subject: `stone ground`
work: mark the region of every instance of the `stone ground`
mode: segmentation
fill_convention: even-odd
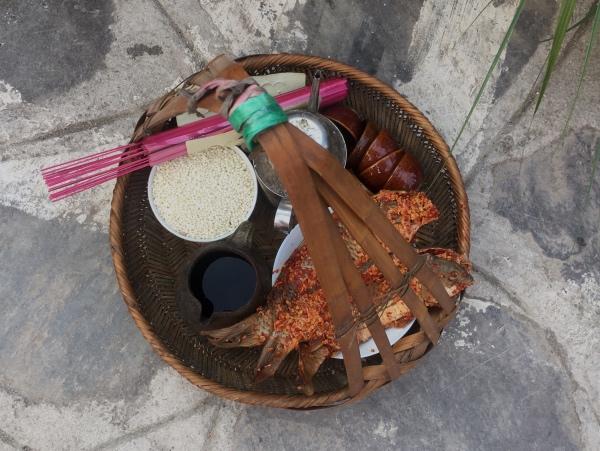
[[[360,67],[391,84],[424,111],[450,143],[454,138],[514,12],[515,2],[497,0],[469,27],[486,0],[422,0],[386,2],[290,0],[234,1],[200,0],[59,1],[3,0],[0,10],[0,318],[0,449],[476,449],[600,449],[600,264],[600,176],[594,182],[589,203],[585,203],[592,152],[600,137],[600,45],[596,46],[578,106],[563,143],[559,138],[569,100],[573,96],[590,23],[571,33],[544,105],[532,121],[532,94],[549,45],[538,42],[549,36],[557,8],[556,1],[529,0],[492,82],[455,152],[469,192],[472,218],[472,255],[477,283],[468,293],[458,318],[449,326],[439,347],[416,370],[357,405],[308,413],[250,407],[222,400],[192,387],[152,352],[126,311],[117,288],[108,247],[107,226],[111,185],[56,204],[48,203],[38,171],[41,166],[125,142],[144,105],[202,65],[210,57],[228,48],[237,55],[278,51],[296,51],[333,57]],[[583,0],[575,16],[583,16],[591,2]]]

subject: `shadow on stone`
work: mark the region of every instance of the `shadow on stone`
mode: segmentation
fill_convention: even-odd
[[[314,0],[309,0],[303,4],[299,2],[295,9],[287,14],[291,21],[299,20],[307,37],[306,47],[311,54],[334,58],[357,67],[371,74],[377,74],[388,82],[396,75],[403,83],[412,80],[414,68],[419,61],[413,61],[409,53],[413,30],[419,16],[424,0],[412,1],[409,6],[404,2],[391,1],[375,5],[360,0],[319,2]],[[393,55],[392,58],[385,55]]]
[[[406,450],[453,449],[479,449],[494,450],[517,449],[540,450],[554,449],[571,450],[578,449],[578,420],[570,394],[570,380],[547,342],[543,332],[495,307],[487,307],[484,311],[464,304],[458,317],[446,332],[440,345],[429,354],[424,362],[411,372],[356,405],[304,413],[254,408],[248,410],[238,426],[240,447],[255,449],[340,449],[357,449],[374,450],[395,448]]]
[[[576,131],[567,136],[563,145],[558,141],[538,150],[521,162],[513,160],[498,164],[493,169],[494,182],[490,204],[491,209],[509,220],[515,229],[530,232],[537,243],[547,256],[566,261],[565,270],[569,278],[578,278],[585,269],[598,271],[597,264],[600,248],[600,237],[598,221],[600,214],[600,185],[597,181],[593,185],[589,202],[585,206],[586,194],[590,182],[592,154],[597,142],[600,138],[600,131],[588,127]]]
[[[104,66],[104,58],[110,48],[113,38],[109,28],[112,23],[113,2],[109,1],[77,0],[58,1],[54,0],[4,0],[2,4],[2,12],[0,19],[0,78],[18,90],[24,99],[30,101],[47,94],[67,91],[72,87],[91,77]]]
[[[142,393],[161,363],[135,326],[121,298],[113,271],[107,234],[87,231],[77,222],[62,223],[37,219],[9,207],[0,207],[0,234],[2,241],[0,248],[0,297],[3,301],[0,319],[0,382],[8,385],[27,398],[62,404],[80,398],[125,399],[135,397]]]

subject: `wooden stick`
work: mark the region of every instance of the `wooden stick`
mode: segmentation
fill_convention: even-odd
[[[356,178],[342,167],[334,157],[301,131],[290,124],[286,124],[295,141],[302,149],[302,155],[310,168],[316,172],[327,185],[343,199],[347,199],[347,205],[353,210],[356,215],[376,236],[380,238],[405,265],[410,268],[418,263],[419,256],[410,245],[401,236],[387,218],[381,209],[371,200],[369,195]],[[423,265],[416,275],[438,301],[441,307],[448,313],[454,309],[454,302],[449,296],[440,280],[427,265]]]
[[[310,170],[300,155],[295,143],[286,127],[289,124],[281,124],[260,135],[258,139],[273,164],[287,191],[291,201],[295,206],[296,215],[303,228],[305,240],[314,263],[318,278],[325,293],[336,331],[344,331],[336,336],[344,358],[348,380],[350,396],[354,396],[363,389],[364,381],[354,322],[349,301],[350,297],[339,268],[335,263],[335,250],[332,244],[335,238],[327,222],[333,223],[331,216],[321,201],[313,182]],[[214,63],[209,63],[208,68],[212,75],[229,79],[243,79],[248,75],[240,64],[222,64],[227,59],[221,58]],[[199,105],[212,111],[219,111],[222,102],[212,95],[200,100]]]
[[[376,308],[371,300],[371,296],[368,289],[363,280],[360,272],[355,265],[341,236],[337,227],[332,221],[328,221],[327,225],[330,229],[336,254],[336,258],[342,272],[345,282],[356,305],[377,346],[389,375],[393,379],[401,376],[401,369],[396,360],[383,326],[377,314]],[[319,176],[313,175],[318,187],[321,182],[316,180]],[[321,201],[323,207],[326,207],[325,202]],[[328,200],[324,195],[323,199]],[[334,206],[329,201],[328,204]]]
[[[294,208],[295,213],[302,228],[305,242],[308,247],[318,277],[325,294],[344,359],[348,378],[350,395],[354,396],[362,389],[364,382],[355,326],[349,301],[350,297],[341,270],[336,263],[334,243],[336,239],[333,229],[334,225],[331,216],[319,197],[309,169],[304,162],[285,124],[281,124],[272,128],[266,133],[259,135],[258,140],[270,159],[287,191]]]
[[[373,261],[389,282],[392,290],[400,288],[406,281],[395,265],[392,259],[365,224],[361,221],[342,199],[321,179],[317,177],[317,186],[320,193],[326,200],[347,228],[354,238]],[[431,342],[436,344],[441,331],[431,317],[425,305],[409,286],[402,298],[417,320]]]

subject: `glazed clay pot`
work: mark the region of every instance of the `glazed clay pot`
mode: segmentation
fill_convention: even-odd
[[[234,235],[228,239],[202,246],[190,255],[182,267],[176,282],[176,303],[181,316],[190,328],[197,333],[204,331],[227,327],[237,323],[254,313],[258,307],[264,304],[267,295],[271,287],[270,279],[271,273],[265,262],[256,256],[252,248],[253,225],[247,222],[241,225]],[[214,257],[219,255],[235,256],[246,261],[254,271],[256,280],[253,293],[246,303],[231,311],[204,312],[202,299],[198,297],[193,288],[192,279],[198,271],[198,268]]]
[[[340,105],[335,105],[324,110],[322,114],[332,121],[342,133],[346,142],[347,148],[351,149],[356,145],[365,127],[365,123],[353,109]]]
[[[418,162],[407,150],[400,148],[391,135],[385,130],[378,130],[374,123],[368,122],[355,147],[350,154],[348,160],[348,167],[354,171],[365,186],[374,193],[382,189],[411,191],[419,188],[423,178],[422,170]]]

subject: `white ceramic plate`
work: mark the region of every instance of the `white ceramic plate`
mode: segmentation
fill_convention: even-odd
[[[284,240],[277,253],[274,263],[272,278],[272,284],[275,284],[281,269],[285,263],[296,249],[302,244],[303,240],[302,231],[298,225],[293,228],[289,234]],[[389,341],[392,345],[405,335],[416,320],[412,319],[405,327],[399,328],[389,328],[385,330]],[[363,358],[379,353],[377,346],[372,338],[367,341],[359,345],[360,356]],[[341,352],[339,352],[331,357],[341,359],[343,359]]]
[[[202,240],[184,235],[173,229],[161,216],[158,209],[155,205],[152,190],[153,180],[157,170],[158,166],[154,166],[151,170],[148,181],[148,188],[147,186],[149,204],[155,216],[161,225],[172,234],[182,239],[195,242],[202,242],[204,243],[217,241],[225,238],[233,234],[242,223],[249,219],[256,205],[258,194],[258,186],[256,176],[253,165],[241,149],[236,146],[229,146],[229,148],[236,152],[243,161],[252,175],[253,181],[253,197],[252,208],[250,208],[245,217],[237,227],[221,235],[209,240]]]

